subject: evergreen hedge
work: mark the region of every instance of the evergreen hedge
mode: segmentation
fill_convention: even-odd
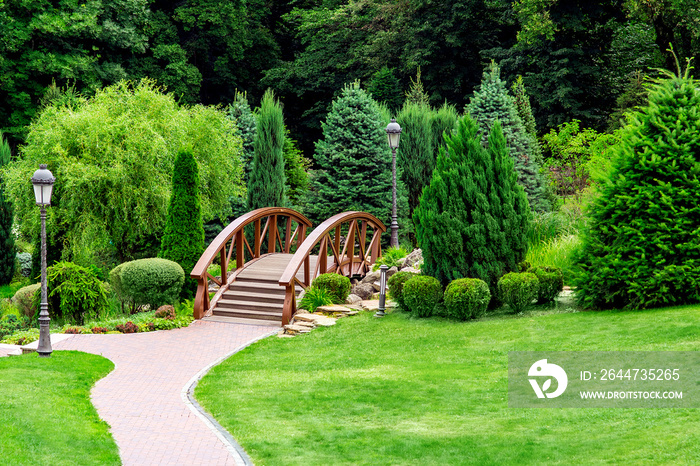
[[[406,282],[412,278],[419,275],[415,273],[404,271],[399,271],[390,277],[388,281],[389,293],[390,297],[397,302],[399,310],[406,312],[409,311],[405,303],[403,295],[403,288]]]
[[[700,165],[700,82],[691,77],[688,70],[677,75],[669,73],[650,88],[648,105],[632,116],[629,125],[623,130],[620,143],[616,146],[613,169],[609,182],[589,209],[590,221],[577,262],[582,270],[575,280],[578,302],[588,308],[615,308],[638,309],[700,302]]]

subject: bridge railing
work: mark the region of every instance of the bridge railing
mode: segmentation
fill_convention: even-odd
[[[338,273],[345,276],[364,275],[381,254],[381,234],[386,231],[386,226],[374,216],[365,212],[350,211],[338,214],[328,219],[314,229],[308,237],[298,248],[279,280],[279,285],[286,287],[282,323],[286,325],[296,311],[296,299],[295,288],[298,285],[306,289],[315,277],[324,273]],[[310,270],[309,256],[318,246],[318,258],[314,271]],[[303,264],[304,268],[303,277],[301,280],[296,276]]]
[[[233,282],[248,258],[252,260],[259,258],[262,254],[278,252],[291,253],[302,245],[306,237],[307,229],[311,227],[311,222],[303,215],[291,209],[276,207],[269,207],[251,211],[237,218],[223,230],[219,234],[207,248],[189,275],[199,281],[194,304],[194,319],[201,319],[210,308],[214,307],[229,284]],[[207,270],[218,257],[221,270],[221,277],[215,277]],[[219,290],[210,301],[209,286],[210,280],[220,286]],[[232,259],[236,261],[232,275],[228,274]]]

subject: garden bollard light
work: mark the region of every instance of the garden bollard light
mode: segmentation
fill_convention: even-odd
[[[387,282],[386,275],[388,269],[388,265],[381,265],[380,270],[380,289],[379,304],[377,312],[375,313],[375,317],[381,317],[385,316],[386,289]]]

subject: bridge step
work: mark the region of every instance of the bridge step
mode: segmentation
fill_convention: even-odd
[[[276,327],[280,328],[281,321],[276,321],[256,319],[234,317],[220,316],[210,316],[208,317],[204,317],[202,320],[206,321],[228,323],[234,323],[265,326]]]
[[[217,305],[217,309],[223,310],[234,309],[238,309],[256,311],[279,313],[281,316],[283,300],[281,304],[275,303],[252,301],[246,301],[239,299],[220,299]]]
[[[240,318],[246,318],[281,322],[282,318],[282,314],[281,307],[279,312],[262,311],[258,310],[226,308],[217,307],[214,313],[215,316],[235,317]]]
[[[280,293],[268,293],[256,291],[245,291],[238,289],[232,290],[230,289],[222,295],[222,300],[233,301],[243,301],[261,303],[269,303],[283,305],[284,301],[284,292]]]

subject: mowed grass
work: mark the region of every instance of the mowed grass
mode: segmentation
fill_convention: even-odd
[[[418,320],[396,312],[377,320],[368,313],[340,320],[336,326],[291,339],[268,338],[237,354],[215,368],[197,385],[196,397],[243,446],[257,465],[406,464],[452,465],[457,464],[501,465],[522,464],[697,464],[700,459],[700,416],[697,409],[512,409],[507,406],[507,351],[570,351],[617,350],[700,351],[700,306],[638,312],[529,313],[464,323],[433,318]]]
[[[108,431],[108,425],[100,420],[89,398],[89,392],[95,382],[109,373],[115,367],[109,360],[100,356],[72,351],[55,351],[50,358],[39,358],[36,353],[22,356],[0,358],[0,464],[5,465],[101,465],[120,464],[117,446]]]

